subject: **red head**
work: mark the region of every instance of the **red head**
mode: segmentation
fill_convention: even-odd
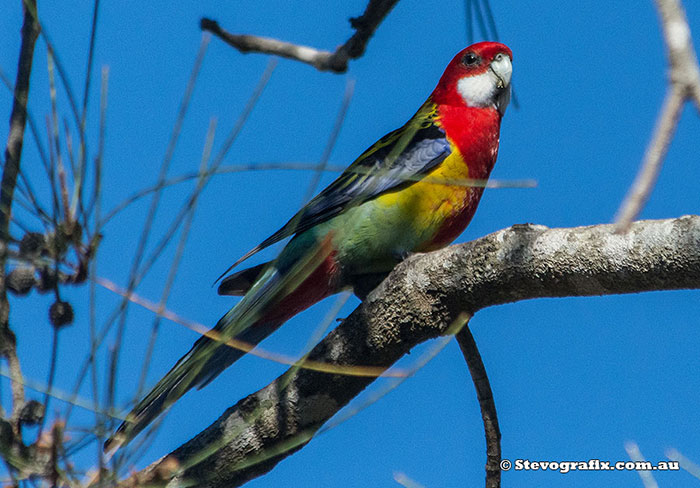
[[[494,42],[480,42],[472,45],[458,53],[448,65],[432,95],[433,102],[446,105],[457,105],[484,108],[495,108],[503,115],[510,99],[510,85],[512,70],[512,52],[507,46]]]

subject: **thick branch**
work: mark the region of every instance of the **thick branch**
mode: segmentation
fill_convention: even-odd
[[[566,229],[549,229],[542,226],[520,225],[500,231],[469,243],[454,246],[429,254],[412,256],[404,262],[337,328],[311,352],[309,359],[344,365],[368,365],[388,368],[417,344],[445,333],[450,324],[462,313],[472,314],[485,307],[539,297],[587,296],[700,287],[700,216],[688,216],[669,220],[635,222],[627,234],[616,234],[614,224]],[[174,472],[171,485],[191,484],[209,487],[237,486],[272,469],[275,464],[307,443],[315,431],[375,379],[371,377],[348,376],[300,369],[292,370],[228,410],[211,426],[165,458],[135,476],[130,482],[156,482]]]
[[[364,54],[367,44],[377,28],[399,0],[370,0],[362,16],[349,19],[355,32],[345,43],[332,52],[260,36],[233,34],[221,28],[217,22],[204,17],[200,22],[201,29],[212,32],[233,47],[244,53],[255,52],[276,55],[295,60],[311,65],[321,71],[332,71],[338,73],[343,73],[347,71],[349,60],[359,58]]]

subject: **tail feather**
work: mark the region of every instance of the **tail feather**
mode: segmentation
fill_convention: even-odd
[[[245,354],[245,351],[226,346],[218,347],[220,343],[207,337],[202,337],[195,343],[190,351],[179,360],[176,364],[145,398],[138,403],[111,437],[105,443],[104,450],[108,451],[127,443],[137,435],[157,417],[182,396],[193,387],[200,389],[206,386],[222,372]],[[271,323],[253,326],[237,336],[236,339],[252,345],[256,345],[277,329],[282,323]],[[202,358],[201,350],[214,348],[207,359]]]
[[[197,389],[202,389],[217,377],[220,373],[231,365],[241,357],[247,353],[239,349],[235,349],[231,347],[219,347],[213,354],[195,381]],[[255,346],[279,328],[283,324],[280,322],[271,322],[260,325],[255,325],[236,337],[236,339]]]
[[[254,286],[255,290],[244,298],[241,302],[219,320],[213,329],[214,337],[204,336],[197,340],[192,347],[133,409],[111,438],[105,442],[104,451],[110,451],[127,443],[145,428],[152,421],[193,387],[202,388],[247,352],[229,346],[225,343],[233,338],[249,344],[256,345],[280,326],[282,322],[257,323],[261,318],[261,311],[276,294],[274,290],[281,277],[275,268],[270,268]],[[268,293],[272,288],[273,294]]]
[[[246,294],[261,275],[266,267],[271,264],[267,262],[256,266],[239,271],[223,279],[218,288],[218,294],[223,295],[242,296]]]
[[[230,347],[226,343],[234,338],[250,344],[257,344],[284,323],[287,319],[333,292],[335,286],[330,284],[335,271],[334,262],[331,256],[330,235],[317,246],[311,246],[282,271],[278,270],[276,265],[260,265],[261,273],[239,303],[223,316],[212,330],[213,334],[200,338],[193,346],[133,409],[111,438],[105,442],[104,451],[112,451],[129,442],[153,420],[188,391],[194,387],[203,387],[211,381],[246,352]]]

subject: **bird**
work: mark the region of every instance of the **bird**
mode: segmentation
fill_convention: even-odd
[[[496,42],[479,42],[462,50],[450,61],[435,88],[418,110],[402,127],[387,134],[361,154],[339,177],[312,199],[276,232],[241,257],[226,273],[262,249],[291,237],[276,259],[229,275],[218,286],[218,294],[242,296],[241,300],[222,317],[209,334],[198,339],[192,347],[131,411],[104,446],[106,451],[113,451],[129,442],[151,422],[193,387],[203,388],[246,352],[226,345],[232,338],[255,346],[295,315],[328,296],[351,288],[359,295],[372,277],[383,277],[410,254],[437,250],[447,245],[460,235],[472,219],[483,192],[483,185],[468,185],[464,181],[487,180],[498,155],[501,121],[510,100],[513,54],[506,45]]]

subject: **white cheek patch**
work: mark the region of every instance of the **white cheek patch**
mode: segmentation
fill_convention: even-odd
[[[483,107],[492,106],[494,102],[494,97],[499,80],[490,69],[478,75],[462,77],[457,84],[457,89],[466,104],[473,107]]]

